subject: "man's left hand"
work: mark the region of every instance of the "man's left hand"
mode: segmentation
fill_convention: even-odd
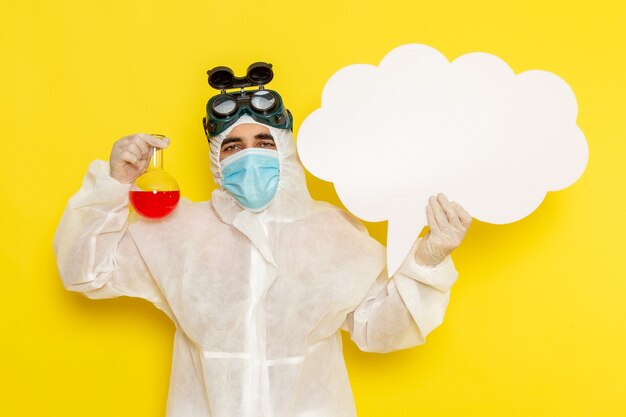
[[[427,219],[430,230],[424,238],[420,241],[416,250],[416,260],[418,264],[429,266],[433,266],[437,265],[441,262],[455,249],[459,246],[471,224],[472,218],[463,208],[458,202],[449,202],[446,196],[440,193],[437,197],[431,196],[426,211]]]

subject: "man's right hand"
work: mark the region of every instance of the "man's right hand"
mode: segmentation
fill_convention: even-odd
[[[121,183],[131,184],[145,171],[148,166],[152,153],[153,147],[164,149],[168,146],[170,142],[168,138],[161,138],[147,134],[133,134],[122,138],[114,143],[109,160],[110,166],[110,175],[115,179]]]

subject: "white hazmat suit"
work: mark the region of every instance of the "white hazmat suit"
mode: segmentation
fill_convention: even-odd
[[[172,215],[160,221],[148,221],[128,213],[129,186],[111,178],[107,162],[93,161],[79,191],[71,198],[56,233],[54,242],[60,274],[66,288],[96,299],[120,296],[140,297],[149,300],[172,319],[176,327],[167,415],[173,417],[355,417],[355,408],[342,354],[340,328],[349,331],[353,341],[364,351],[385,352],[423,344],[426,335],[441,323],[449,298],[449,289],[458,276],[449,257],[435,268],[418,266],[412,252],[392,279],[387,278],[384,248],[367,234],[363,226],[340,209],[310,199],[291,131],[268,127],[275,140],[280,163],[280,178],[277,192],[269,207],[258,214],[241,208],[232,196],[220,188],[214,191],[210,202],[193,203],[183,198]],[[220,179],[219,152],[222,139],[238,123],[258,123],[246,116],[211,142],[212,171],[218,184]]]

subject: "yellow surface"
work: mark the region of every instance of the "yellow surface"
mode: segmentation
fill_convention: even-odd
[[[4,0],[0,6],[1,77],[0,86],[2,204],[0,210],[2,244],[0,416],[162,416],[165,412],[173,329],[168,319],[145,301],[126,299],[92,301],[62,289],[52,251],[52,237],[66,201],[77,188],[90,160],[107,158],[113,140],[135,131],[158,132],[172,136],[173,144],[165,154],[165,168],[176,177],[186,198],[205,200],[212,190],[206,145],[201,126],[204,104],[211,94],[204,71],[216,65],[230,65],[240,72],[256,59],[274,63],[277,76],[270,86],[280,91],[299,124],[319,103],[324,82],[338,69],[353,63],[377,63],[392,48],[410,42],[430,44],[451,58],[473,51],[485,51],[505,59],[515,70],[542,69],[556,73],[568,82],[579,98],[579,123],[589,142],[590,162],[581,180],[569,189],[548,195],[542,207],[521,222],[503,226],[475,223],[455,258],[460,275],[444,325],[433,333],[425,346],[387,355],[365,354],[346,342],[346,356],[360,417],[431,416],[439,417],[626,416],[626,272],[624,250],[626,246],[626,122],[626,9],[622,0],[585,2],[537,0],[510,3],[501,0],[449,1],[339,1],[155,1]],[[331,185],[310,179],[313,196],[338,203]],[[367,225],[378,240],[385,241],[384,225]]]

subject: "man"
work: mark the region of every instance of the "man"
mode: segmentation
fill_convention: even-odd
[[[342,354],[340,328],[349,331],[354,342],[364,351],[385,352],[424,343],[426,335],[441,322],[449,299],[449,289],[458,276],[448,255],[464,237],[472,218],[456,203],[451,203],[442,195],[431,198],[427,211],[430,233],[417,243],[399,270],[388,280],[384,247],[368,236],[363,226],[342,210],[310,199],[290,128],[272,126],[271,120],[250,116],[251,110],[209,135],[213,176],[218,186],[210,202],[192,203],[184,199],[170,217],[158,222],[129,217],[128,190],[148,164],[151,146],[165,148],[169,141],[143,134],[127,136],[114,144],[109,163],[94,161],[79,192],[70,199],[54,240],[60,273],[66,288],[96,299],[126,295],[148,299],[172,318],[176,328],[167,415],[178,417],[346,417],[356,413]]]

